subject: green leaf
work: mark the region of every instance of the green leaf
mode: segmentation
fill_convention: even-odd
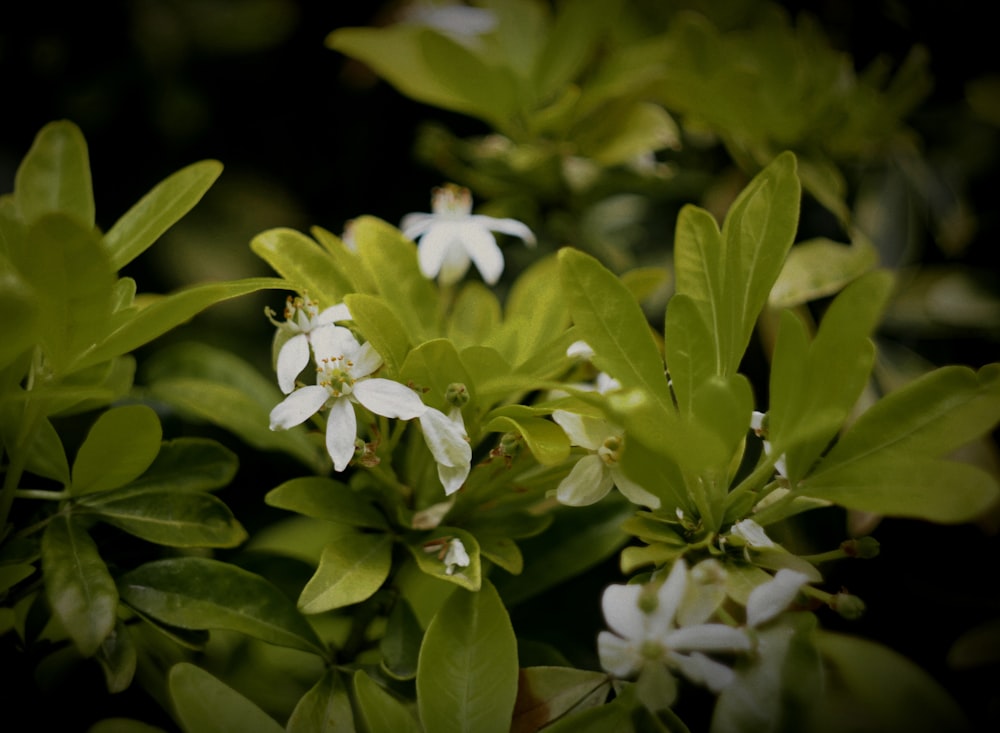
[[[956,701],[925,671],[898,653],[878,643],[852,636],[819,630],[815,635],[815,642],[832,673],[829,677],[834,687],[823,708],[816,717],[825,723],[828,730],[838,730],[837,721],[847,714],[866,730],[907,731],[911,733],[969,730],[968,720]]]
[[[73,465],[71,491],[75,496],[121,487],[138,477],[151,465],[160,449],[162,430],[159,419],[154,410],[145,405],[129,405],[110,409],[99,416],[80,447]]]
[[[557,255],[550,255],[534,262],[518,276],[512,285],[505,302],[505,319],[503,330],[509,332],[507,340],[511,343],[506,350],[500,349],[512,364],[521,365],[566,331],[570,324],[569,309],[560,289],[551,285],[559,279],[560,263]]]
[[[173,710],[184,733],[283,733],[284,729],[258,706],[206,671],[192,664],[181,662],[172,667],[168,675],[169,694]]]
[[[303,696],[295,707],[286,726],[287,733],[355,733],[354,715],[346,686],[340,672],[335,669],[329,669],[317,683]]]
[[[501,414],[491,418],[483,427],[483,431],[506,432],[515,432],[520,434],[537,461],[544,465],[555,465],[564,461],[569,457],[570,447],[569,440],[562,428],[550,420],[529,416],[514,416]]]
[[[518,667],[515,636],[505,607],[493,586],[486,581],[478,592],[456,591],[447,601],[429,625],[420,652],[416,682],[419,714],[427,733],[466,731],[470,733],[506,733],[510,728],[517,691]]]
[[[346,532],[324,547],[316,572],[304,588],[298,600],[298,606],[304,614],[314,614],[364,601],[376,592],[388,576],[391,568],[392,539],[387,533],[365,534],[358,532]]]
[[[772,287],[769,297],[769,305],[773,308],[787,308],[836,293],[852,281],[877,265],[878,255],[873,245],[865,239],[859,239],[846,246],[825,238],[817,238],[796,244],[790,251],[779,276]]]
[[[470,396],[469,406],[477,405],[477,388],[452,342],[446,339],[434,339],[420,344],[409,353],[399,374],[400,381],[411,384],[415,388],[424,393],[423,398],[428,405],[447,413],[451,408],[445,397],[449,385],[453,383],[465,384]]]
[[[493,291],[481,282],[470,281],[463,284],[456,297],[450,313],[447,328],[447,336],[459,349],[483,343],[492,337],[500,326],[501,318],[501,310],[499,301]]]
[[[717,372],[714,367],[715,355],[712,345],[713,337],[695,301],[685,294],[676,294],[670,299],[666,312],[664,330],[664,347],[667,367],[673,391],[681,413],[691,415],[692,399],[696,390]]]
[[[417,618],[408,602],[401,595],[393,605],[387,619],[385,632],[379,644],[379,649],[382,655],[381,668],[394,679],[405,680],[413,679],[416,675],[419,652],[424,633]]]
[[[73,367],[79,369],[134,350],[187,321],[208,307],[222,301],[266,289],[287,289],[288,284],[276,278],[247,278],[233,281],[204,283],[161,296],[147,296],[149,303],[114,329],[99,343],[85,353]]]
[[[684,207],[678,218],[675,240],[676,292],[691,297],[698,306],[715,341],[715,372],[723,376],[735,373],[746,349],[756,322],[791,247],[798,223],[800,188],[794,155],[786,152],[776,158],[748,184],[730,207],[721,232],[708,212],[690,205]]]
[[[37,294],[17,271],[4,255],[0,254],[0,310],[5,316],[5,328],[4,337],[0,344],[0,367],[7,365],[37,341],[39,324],[39,306]]]
[[[104,236],[103,245],[113,269],[117,271],[130,262],[150,246],[166,231],[196,205],[222,172],[223,164],[214,160],[206,160],[188,166],[176,172],[158,184],[124,214]]]
[[[298,231],[286,228],[278,228],[264,231],[253,238],[250,243],[251,249],[285,279],[284,288],[306,294],[320,305],[321,309],[341,302],[345,294],[354,290],[349,276],[343,272],[332,257],[314,241]]]
[[[375,296],[366,294],[349,294],[344,299],[353,320],[365,338],[383,358],[385,365],[391,374],[397,375],[410,349],[411,343],[406,329],[385,301]]]
[[[411,539],[406,546],[414,558],[419,569],[428,576],[453,583],[471,591],[478,591],[482,584],[482,567],[478,540],[468,531],[454,527],[440,526],[428,534],[422,534]],[[454,538],[460,539],[471,563],[466,567],[456,567],[450,575],[443,560],[446,547],[445,543]]]
[[[95,210],[87,144],[81,131],[75,124],[66,120],[59,120],[45,125],[36,136],[32,145],[15,174],[14,193],[22,220],[29,225],[48,213],[70,214],[82,225],[92,229],[95,222]]]
[[[138,656],[135,644],[131,637],[128,627],[119,619],[115,624],[113,631],[104,640],[99,647],[95,656],[104,673],[106,687],[109,693],[115,693],[122,692],[130,686],[135,674]]]
[[[517,699],[510,733],[532,733],[567,714],[588,709],[603,704],[611,690],[611,678],[605,673],[565,667],[548,666],[523,668],[520,672]]]
[[[264,578],[223,562],[200,557],[176,557],[147,563],[119,577],[118,587],[122,600],[140,612],[165,623],[185,629],[230,629],[271,643],[323,655],[322,644],[309,624],[298,612],[290,599]]]
[[[624,388],[635,387],[643,389],[665,412],[674,410],[664,374],[664,365],[646,319],[639,305],[618,278],[592,257],[577,250],[565,248],[558,253],[562,287],[579,334],[595,351],[593,364],[619,381]]]
[[[226,505],[215,496],[198,491],[187,491],[168,488],[133,486],[115,490],[88,494],[77,503],[104,521],[147,541],[173,547],[236,547],[247,539],[247,533]]]
[[[106,718],[95,723],[87,729],[87,733],[166,733],[164,729],[139,721],[127,718],[119,717]]]
[[[379,731],[391,731],[395,733],[423,733],[423,728],[407,707],[394,696],[379,685],[363,670],[357,670],[352,679],[358,708],[366,729],[372,733]]]
[[[61,374],[83,366],[73,363],[106,334],[109,324],[114,275],[100,246],[99,237],[95,230],[87,228],[76,219],[61,213],[49,213],[37,217],[29,227],[20,248],[10,253],[11,259],[25,280],[37,295],[38,317],[36,336],[55,372]],[[119,354],[110,354],[102,361]]]
[[[265,501],[268,505],[296,512],[304,515],[360,528],[387,529],[388,525],[384,516],[375,506],[345,484],[329,478],[312,476],[292,479],[283,483],[265,495]]]
[[[0,593],[4,593],[22,580],[33,575],[36,569],[33,565],[21,563],[13,563],[11,564],[0,565]]]
[[[181,437],[161,443],[160,451],[146,472],[135,483],[147,488],[155,487],[179,490],[210,490],[228,485],[235,475],[238,468],[238,457],[234,452],[214,440],[194,437]]]
[[[635,685],[629,683],[619,691],[614,700],[603,705],[576,710],[564,716],[545,728],[545,733],[634,733],[638,727],[632,722],[639,704],[635,698]],[[638,728],[639,731],[647,728]]]
[[[597,0],[575,0],[562,4],[547,35],[546,42],[534,66],[534,81],[539,99],[543,101],[559,93],[573,80],[590,59],[599,40],[612,28],[621,5],[619,1]]]
[[[36,422],[30,436],[23,436],[28,442],[22,445],[21,431],[25,429],[23,423],[26,401],[0,401],[0,438],[9,454],[22,451],[26,457],[25,470],[34,474],[58,481],[65,486],[70,483],[70,468],[60,436],[49,419],[43,417]]]
[[[41,550],[42,567],[45,577],[46,596],[54,614],[61,622],[81,654],[86,657],[93,656],[114,628],[118,603],[118,592],[106,565],[101,558],[96,544],[87,532],[70,516],[61,513],[51,518],[42,537]]]

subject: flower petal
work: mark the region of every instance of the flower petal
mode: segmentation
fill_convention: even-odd
[[[650,616],[650,634],[655,637],[665,637],[673,625],[679,607],[684,598],[687,585],[687,565],[683,559],[678,559],[674,563],[667,578],[657,591],[658,604],[654,614]]]
[[[603,614],[609,627],[621,637],[639,642],[643,641],[646,621],[646,614],[639,608],[639,599],[643,591],[643,586],[638,584],[612,584],[605,589],[601,601]]]
[[[416,212],[403,216],[400,223],[400,229],[404,237],[411,240],[415,240],[425,234],[435,222],[436,218],[432,213]]]
[[[553,411],[552,418],[564,431],[570,440],[571,444],[583,447],[595,451],[599,449],[607,438],[616,433],[605,420],[558,409]]]
[[[439,463],[437,466],[439,479],[445,491],[447,497],[459,490],[465,482],[471,470],[471,463],[467,463],[456,467],[450,467]]]
[[[427,408],[415,391],[395,381],[379,378],[373,378],[359,381],[354,385],[353,397],[365,407],[376,414],[391,418],[410,419],[420,416]]]
[[[669,663],[681,671],[688,679],[708,687],[712,691],[717,694],[727,687],[733,680],[735,675],[732,669],[725,665],[698,653],[693,653],[689,655],[668,654]]]
[[[300,424],[320,410],[326,402],[330,396],[326,388],[317,385],[303,387],[294,391],[273,409],[270,414],[270,430],[288,429]]]
[[[360,347],[353,333],[345,327],[330,325],[314,330],[310,336],[316,361],[318,365],[325,360],[343,357],[353,358]]]
[[[471,461],[472,450],[462,426],[440,411],[429,407],[419,417],[420,425],[427,445],[438,464],[448,467],[468,467]]]
[[[558,501],[563,504],[571,506],[585,506],[595,503],[607,495],[613,484],[612,476],[601,459],[595,454],[590,454],[579,459],[570,472],[560,483],[557,488],[556,495]]]
[[[761,525],[751,519],[745,519],[735,522],[730,531],[732,535],[743,539],[745,543],[751,547],[760,548],[775,547],[774,542],[769,538]]]
[[[664,643],[670,648],[677,651],[748,651],[751,647],[750,638],[744,630],[722,624],[702,624],[673,630],[664,638]]]
[[[617,677],[623,678],[631,676],[641,667],[643,659],[636,644],[606,631],[598,633],[597,644],[599,657],[601,666],[608,672]]]
[[[339,472],[345,469],[355,454],[355,441],[357,437],[357,425],[353,406],[349,399],[339,398],[333,402],[328,420],[326,434],[326,448],[334,463],[335,470]]]
[[[366,342],[360,346],[353,359],[353,365],[349,367],[348,372],[355,379],[360,379],[371,374],[379,368],[383,362],[381,355],[377,352],[370,342]]]
[[[344,321],[353,319],[345,303],[339,303],[325,309],[317,316],[316,323],[322,325],[332,324],[338,321]]]
[[[305,333],[299,333],[287,340],[282,346],[279,352],[276,365],[276,370],[279,386],[282,392],[287,395],[293,391],[296,379],[309,362],[310,353],[309,340]]]
[[[426,277],[431,279],[440,277],[443,284],[449,284],[455,282],[463,276],[469,265],[469,260],[461,242],[461,225],[456,226],[456,222],[438,221],[423,236],[418,247],[418,260],[421,272]]]
[[[491,231],[498,232],[518,237],[525,241],[526,245],[533,246],[536,242],[535,236],[529,227],[520,221],[510,218],[496,218],[484,215],[474,215],[469,218],[477,224],[481,225]]]
[[[773,579],[755,587],[750,593],[746,606],[747,624],[752,627],[756,627],[770,620],[786,609],[798,594],[803,585],[809,583],[809,577],[797,571],[785,568],[778,571]]]
[[[639,505],[648,507],[654,510],[659,508],[661,503],[660,499],[649,492],[638,484],[627,478],[623,473],[618,466],[613,466],[610,471],[614,483],[618,488],[621,493],[633,503]]]
[[[476,266],[485,282],[490,285],[494,285],[499,280],[504,268],[504,257],[493,235],[486,229],[468,224],[463,231],[463,246],[468,256]]]

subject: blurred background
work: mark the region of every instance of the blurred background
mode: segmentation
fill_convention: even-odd
[[[288,0],[108,0],[98,3],[43,1],[6,3],[0,21],[0,78],[4,79],[0,120],[0,192],[11,191],[16,166],[45,122],[66,118],[80,126],[89,144],[99,227],[105,229],[160,180],[189,163],[210,157],[224,162],[225,172],[194,211],[127,269],[145,292],[166,292],[194,282],[273,274],[248,249],[250,238],[267,228],[321,226],[339,235],[349,218],[368,213],[396,224],[406,212],[428,210],[431,189],[443,176],[414,153],[419,127],[428,122],[439,122],[459,137],[490,132],[476,120],[411,101],[361,66],[323,45],[334,28],[388,23],[398,3]],[[931,364],[961,363],[976,366],[1000,359],[1000,274],[996,266],[1000,227],[1000,64],[989,4],[973,1],[780,2],[790,13],[809,12],[835,48],[851,54],[859,71],[880,55],[898,66],[916,43],[927,48],[933,87],[908,119],[933,176],[927,182],[929,209],[912,212],[902,246],[913,269],[906,296],[895,303],[882,332],[891,342]],[[913,522],[885,522],[880,529],[885,556],[867,572],[851,567],[852,592],[868,600],[870,612],[857,628],[901,650],[941,677],[978,719],[1000,721],[1000,648],[991,661],[957,669],[944,663],[953,640],[976,623],[999,615],[997,519],[976,527],[932,527]],[[284,296],[272,292],[218,305],[165,339],[199,338],[236,351],[267,373],[273,329],[262,314],[265,304],[279,309]],[[247,511],[260,500],[257,493],[245,498]],[[879,604],[879,594],[896,596],[894,604]],[[255,522],[234,508],[251,531]],[[978,460],[995,461],[995,447]]]

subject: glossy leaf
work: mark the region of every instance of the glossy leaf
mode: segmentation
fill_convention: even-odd
[[[382,655],[381,666],[388,675],[396,679],[405,680],[413,679],[416,675],[419,652],[424,633],[416,616],[406,599],[400,596],[393,605],[387,620],[385,633],[379,644],[379,649]]]
[[[221,561],[196,557],[176,557],[147,563],[120,576],[118,585],[122,600],[142,613],[171,625],[186,629],[227,629],[243,633],[270,643],[322,655],[322,645],[312,628],[285,595],[264,578]]]
[[[341,673],[335,669],[329,669],[323,676],[299,701],[288,720],[286,727],[287,733],[355,733],[354,715],[346,686]]]
[[[87,658],[95,653],[114,628],[118,603],[118,593],[107,566],[100,555],[96,544],[87,532],[70,516],[62,514],[52,517],[42,537],[41,554],[47,600],[54,614],[60,621],[81,654]]]
[[[859,276],[877,266],[878,256],[875,247],[866,240],[860,239],[848,246],[823,238],[818,238],[796,244],[790,251],[781,271],[770,292],[769,303],[772,308],[784,308],[796,306],[818,298],[833,295]]]
[[[172,488],[176,490],[210,490],[225,486],[235,477],[238,466],[238,457],[234,452],[215,440],[193,437],[181,437],[161,443],[160,451],[146,472],[135,482],[145,487]]]
[[[516,416],[500,414],[489,420],[483,427],[483,431],[506,432],[515,432],[521,435],[532,454],[538,462],[544,465],[556,465],[568,459],[570,448],[569,440],[562,428],[550,420],[529,416]]]
[[[391,374],[398,374],[404,360],[409,352],[411,343],[406,329],[385,301],[375,296],[364,294],[348,294],[344,300],[356,325],[367,340],[383,358],[385,366]]]
[[[60,120],[46,125],[40,130],[16,172],[14,184],[14,194],[23,221],[29,225],[48,213],[70,214],[84,227],[93,228],[95,220],[95,211],[88,148],[82,132],[73,122]]]
[[[515,636],[504,605],[493,586],[486,581],[478,592],[459,590],[448,599],[429,625],[420,651],[416,682],[418,708],[426,733],[466,731],[470,733],[506,733],[510,728],[517,691],[518,667]]]
[[[304,588],[298,600],[298,606],[304,614],[315,614],[364,601],[377,591],[388,576],[391,566],[392,538],[384,533],[366,534],[358,532],[343,534],[324,547],[316,572]]]
[[[188,166],[176,172],[158,184],[124,214],[105,234],[103,244],[114,270],[119,270],[152,245],[159,237],[196,205],[222,172],[222,164],[214,160],[206,160]]]
[[[39,418],[30,434],[22,435],[22,431],[29,428],[23,425],[25,402],[18,400],[0,401],[0,435],[7,451],[11,453],[22,452],[25,457],[25,470],[37,475],[53,479],[64,485],[70,484],[70,468],[60,436],[48,418]]]
[[[543,346],[557,338],[566,331],[570,323],[569,309],[560,289],[552,286],[559,278],[560,264],[557,256],[550,255],[533,263],[522,272],[513,283],[506,299],[504,311],[504,329],[510,332],[510,348],[505,352],[512,364],[519,365],[541,350]]]
[[[481,282],[471,281],[463,283],[455,298],[454,304],[451,309],[447,326],[447,338],[459,348],[463,348],[484,342],[492,337],[500,326],[501,320],[501,309],[499,301],[493,291]]]
[[[603,704],[611,690],[611,678],[606,674],[583,669],[550,666],[552,667],[530,667],[520,670],[517,699],[510,733],[533,733],[549,723],[573,712],[580,711]]]
[[[364,723],[365,729],[373,733],[377,731],[391,731],[395,733],[423,733],[423,729],[413,713],[398,699],[379,685],[364,670],[357,670],[353,677],[353,685],[360,716]]]
[[[691,297],[683,294],[676,294],[670,299],[666,312],[664,330],[664,345],[667,368],[673,392],[681,413],[690,415],[692,408],[692,399],[696,390],[717,372],[714,367],[715,355],[712,345],[713,339],[697,305]]]
[[[182,662],[172,667],[168,675],[169,694],[173,709],[180,725],[185,733],[234,733],[241,731],[260,733],[283,733],[285,729],[254,703],[206,671],[190,663]]]
[[[296,512],[307,516],[356,527],[376,529],[387,529],[385,516],[370,502],[345,484],[326,477],[299,477],[285,482],[269,492],[265,497],[265,501],[268,505]]]
[[[173,547],[236,547],[247,539],[247,533],[226,505],[215,496],[202,492],[143,486],[142,485],[85,495],[78,504],[106,522],[147,541]]]
[[[434,339],[420,344],[409,353],[400,372],[399,379],[405,383],[410,383],[423,394],[423,398],[426,404],[447,413],[451,409],[445,398],[449,385],[453,383],[465,384],[470,396],[470,404],[475,404],[477,399],[477,387],[452,342],[446,339]]]
[[[73,465],[71,491],[75,496],[121,487],[141,475],[152,463],[160,449],[162,430],[156,412],[146,405],[127,405],[113,408],[101,414],[92,426],[78,452]]]
[[[323,308],[340,303],[345,294],[353,289],[347,275],[342,272],[327,252],[313,240],[298,231],[287,228],[276,228],[260,233],[251,240],[251,249],[287,281],[283,288],[307,295]]]
[[[136,671],[138,656],[135,643],[127,626],[119,619],[116,623],[113,630],[104,640],[98,648],[95,656],[104,673],[106,687],[109,693],[115,693],[122,692],[130,686]]]

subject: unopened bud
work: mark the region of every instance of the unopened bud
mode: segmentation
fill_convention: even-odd
[[[878,556],[880,551],[880,544],[875,538],[868,536],[859,538],[846,540],[840,544],[841,550],[849,557],[854,557],[864,559],[870,559]]]
[[[462,383],[450,383],[446,389],[445,398],[448,403],[452,406],[462,408],[469,402],[470,396],[466,385]]]
[[[840,592],[833,596],[829,603],[830,608],[837,612],[840,616],[848,620],[857,620],[865,613],[866,607],[864,602],[858,597],[844,592]]]
[[[512,457],[516,456],[520,449],[523,439],[520,433],[516,432],[507,432],[501,437],[499,446],[501,454],[508,457]]]

